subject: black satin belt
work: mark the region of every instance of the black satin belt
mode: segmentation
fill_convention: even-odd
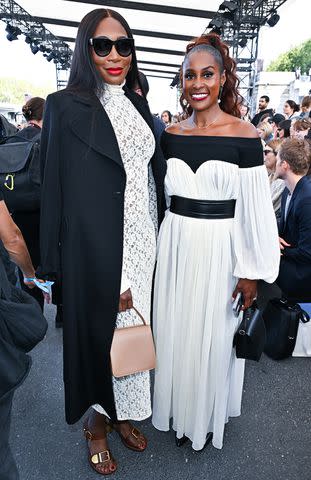
[[[176,196],[172,196],[171,199],[170,212],[183,216],[195,218],[208,219],[226,219],[234,217],[235,211],[236,200],[199,200]]]

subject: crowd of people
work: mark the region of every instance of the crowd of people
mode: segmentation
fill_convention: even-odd
[[[311,302],[311,182],[308,176],[311,157],[309,141],[311,97],[304,98],[301,108],[291,99],[285,103],[283,115],[269,108],[269,96],[260,97],[258,111],[252,120],[239,92],[235,61],[230,57],[229,49],[216,34],[203,35],[188,44],[181,71],[183,113],[175,117],[166,109],[158,120],[151,115],[146,99],[149,87],[147,80],[138,68],[132,31],[124,18],[114,10],[96,9],[85,16],[79,26],[68,85],[65,89],[49,95],[47,99],[33,98],[22,108],[28,126],[5,143],[15,143],[40,134],[41,195],[39,207],[33,212],[14,211],[11,216],[0,198],[0,236],[13,261],[20,267],[20,284],[34,288],[35,280],[55,282],[58,313],[63,326],[65,405],[66,419],[69,424],[77,423],[88,410],[83,426],[90,466],[100,475],[110,475],[118,469],[108,441],[108,432],[115,429],[126,448],[142,453],[147,447],[147,438],[132,422],[152,417],[152,424],[160,431],[174,430],[177,447],[189,442],[199,452],[210,443],[219,450],[223,447],[224,428],[230,417],[240,416],[245,360],[236,357],[233,339],[241,318],[232,310],[232,300],[241,294],[242,312],[249,308],[256,297],[258,280],[277,284],[291,301]],[[157,358],[152,409],[149,370],[135,371],[121,378],[112,374],[110,355],[115,330],[140,325],[142,317],[147,325],[152,321]],[[18,475],[12,459],[3,479],[16,480]],[[8,449],[8,434],[0,440],[0,455]],[[43,306],[43,295],[37,290],[28,290]],[[12,235],[19,251],[10,249]]]

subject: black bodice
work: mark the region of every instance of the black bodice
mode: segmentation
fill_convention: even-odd
[[[205,162],[211,160],[218,160],[237,165],[241,168],[248,168],[263,165],[263,150],[260,138],[212,136],[176,135],[164,131],[161,138],[161,144],[164,155],[166,159],[172,158],[179,158],[189,165],[194,172]]]

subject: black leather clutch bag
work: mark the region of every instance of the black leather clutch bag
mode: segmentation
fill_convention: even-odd
[[[250,307],[244,311],[242,320],[234,336],[233,345],[236,350],[236,355],[238,358],[249,359],[259,361],[265,346],[266,338],[266,331],[264,322],[260,311],[255,300]]]

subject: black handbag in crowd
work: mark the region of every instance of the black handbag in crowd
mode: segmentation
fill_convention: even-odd
[[[298,304],[294,304],[283,298],[275,298],[270,300],[263,312],[263,318],[265,323],[267,334],[267,339],[264,351],[271,359],[278,360],[291,356],[295,347],[299,323],[300,320],[305,323],[309,320],[309,316]]]
[[[266,337],[265,325],[260,311],[255,300],[250,307],[244,311],[242,320],[234,336],[233,345],[236,350],[236,355],[238,358],[249,359],[259,361],[265,345]]]
[[[31,139],[22,138],[23,141],[7,142],[7,140],[14,139],[14,136],[6,138],[0,145],[0,188],[3,194],[5,203],[10,212],[19,211],[34,211],[40,209],[40,169],[39,150],[40,146],[39,142],[41,133],[39,133]]]

